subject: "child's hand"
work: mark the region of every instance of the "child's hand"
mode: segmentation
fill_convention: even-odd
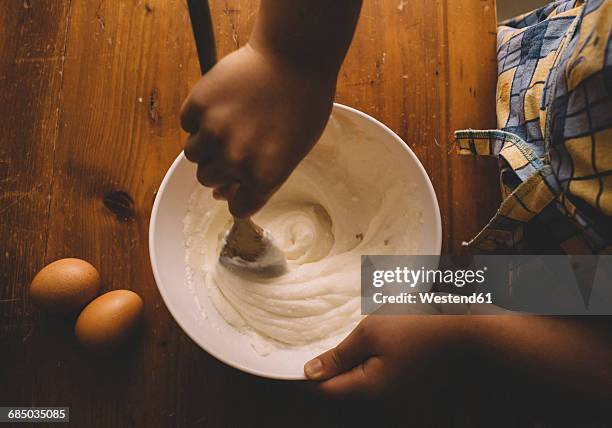
[[[403,386],[412,385],[419,382],[417,378],[426,372],[430,379],[433,371],[433,361],[441,355],[451,358],[447,352],[469,347],[466,335],[460,334],[454,326],[459,324],[447,317],[426,315],[390,316],[383,315],[366,317],[347,338],[336,347],[305,364],[305,373],[310,380],[323,381],[317,386],[322,392],[339,396],[359,396],[378,399]]]
[[[320,75],[302,70],[283,61],[279,56],[258,51],[249,44],[223,59],[197,83],[184,103],[181,114],[181,126],[191,134],[185,145],[185,156],[198,164],[197,177],[202,184],[215,189],[214,193],[217,198],[227,199],[231,213],[239,217],[248,216],[260,209],[287,178],[320,137],[330,114],[335,88],[336,74]]]
[[[520,392],[527,401],[536,400],[541,404],[541,391],[555,391],[566,395],[570,402],[587,398],[596,408],[601,403],[609,403],[612,396],[612,383],[610,379],[610,362],[612,358],[612,344],[609,321],[595,317],[591,320],[563,317],[504,315],[485,316],[417,315],[393,316],[382,315],[366,317],[342,343],[306,364],[305,373],[309,379],[321,382],[316,385],[323,393],[338,396],[359,396],[373,398],[394,398],[393,392],[402,389],[401,399],[406,400],[409,392],[417,392],[415,399],[427,397],[422,390],[426,387],[436,389],[443,383],[451,382],[459,374],[475,375],[474,381],[483,380],[494,374],[499,385],[520,387]],[[504,379],[503,374],[511,376]]]

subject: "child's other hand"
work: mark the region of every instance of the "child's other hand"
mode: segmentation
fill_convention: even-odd
[[[182,107],[181,124],[184,130],[192,134],[185,143],[185,155],[189,160],[198,164],[197,177],[203,185],[214,188],[216,198],[227,199],[231,213],[239,217],[249,216],[261,208],[287,178],[320,137],[330,114],[335,88],[336,75],[324,76],[304,71],[282,61],[279,57],[258,51],[249,44],[223,59],[195,85]]]
[[[445,316],[418,315],[398,316],[369,316],[362,321],[349,336],[336,347],[322,354],[305,365],[305,373],[310,380],[322,381],[316,386],[324,393],[341,397],[352,396],[368,398],[383,398],[404,386],[411,386],[419,391],[420,377],[425,375],[430,381],[435,373],[434,361],[442,355],[447,358],[452,358],[448,352],[469,346],[466,335],[459,335],[454,322]]]

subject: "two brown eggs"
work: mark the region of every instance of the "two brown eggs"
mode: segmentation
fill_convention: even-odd
[[[137,294],[128,290],[116,290],[108,292],[96,298],[100,290],[101,284],[100,276],[96,268],[84,260],[73,258],[68,258],[55,261],[43,268],[34,278],[30,287],[30,296],[37,306],[49,313],[59,315],[71,315],[79,313],[75,327],[75,334],[79,342],[89,350],[109,350],[121,345],[134,334],[140,324],[143,313],[143,301]]]

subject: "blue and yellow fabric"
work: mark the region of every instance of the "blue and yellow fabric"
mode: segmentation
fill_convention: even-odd
[[[493,219],[468,245],[489,252],[600,254],[612,253],[612,0],[554,1],[542,8],[501,24],[498,31],[498,50],[497,118],[499,130],[488,131],[466,130],[455,133],[459,154],[495,156],[500,159],[503,202]]]

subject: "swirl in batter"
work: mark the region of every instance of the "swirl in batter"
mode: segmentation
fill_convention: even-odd
[[[224,235],[232,223],[226,203],[213,200],[209,189],[197,188],[192,196],[185,221],[186,260],[190,278],[197,278],[193,287],[205,288],[216,309],[228,323],[240,330],[280,346],[305,347],[346,334],[360,321],[360,256],[366,254],[408,254],[416,251],[422,210],[410,203],[414,188],[401,183],[401,166],[397,164],[397,149],[381,144],[374,137],[356,129],[349,119],[341,115],[334,115],[320,141],[269,203],[253,219],[270,233],[288,258],[288,273],[276,278],[260,278],[240,276],[217,263]]]

